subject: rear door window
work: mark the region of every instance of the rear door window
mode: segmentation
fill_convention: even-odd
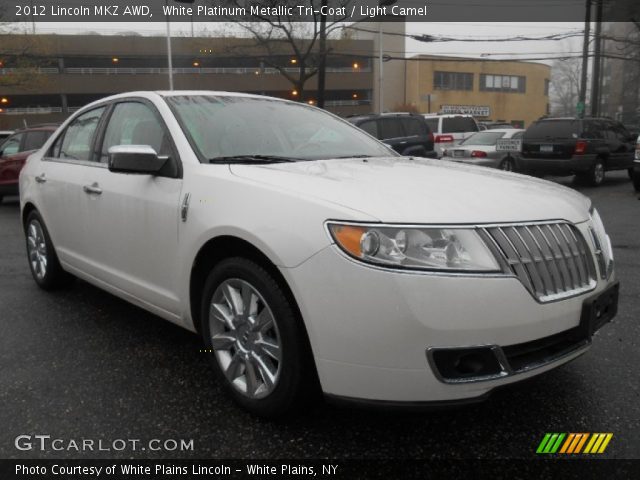
[[[437,118],[425,118],[425,120],[431,132],[436,133],[439,131],[438,127],[439,119]]]
[[[454,133],[473,132],[477,132],[478,128],[476,123],[474,119],[470,117],[444,117],[443,120],[442,133]]]
[[[381,139],[388,139],[404,137],[405,135],[399,118],[384,118],[380,120]]]
[[[525,138],[577,138],[579,127],[579,122],[576,120],[546,120],[542,121],[536,122],[529,126],[525,133]]]
[[[403,118],[402,117],[401,121],[407,136],[421,136],[427,134],[427,127],[419,119],[411,117]]]
[[[22,139],[24,134],[20,133],[12,136],[7,139],[4,144],[0,147],[1,151],[1,156],[6,156],[15,154],[20,152],[20,147]]]
[[[41,148],[52,133],[49,131],[39,130],[41,131],[35,131],[27,132],[24,147],[24,151],[28,151],[37,150]]]
[[[376,138],[380,138],[379,135],[378,126],[376,121],[374,120],[370,120],[362,123],[358,125],[358,127]]]

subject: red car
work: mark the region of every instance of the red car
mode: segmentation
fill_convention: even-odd
[[[3,141],[0,145],[0,203],[4,196],[13,195],[19,195],[18,182],[19,174],[24,165],[27,158],[34,152],[41,148],[46,141],[53,133],[57,129],[57,125],[52,125],[49,124],[30,127],[23,129],[17,131]]]

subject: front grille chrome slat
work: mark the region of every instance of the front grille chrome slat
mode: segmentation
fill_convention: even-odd
[[[541,302],[546,302],[581,294],[596,287],[596,274],[595,265],[588,245],[580,231],[574,225],[563,222],[552,223],[494,226],[483,228],[483,233],[490,237],[498,247],[512,273],[519,279],[530,294]]]

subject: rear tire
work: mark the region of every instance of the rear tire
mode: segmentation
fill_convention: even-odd
[[[303,403],[301,399],[309,392],[316,378],[315,370],[303,325],[296,308],[277,279],[258,263],[243,257],[234,257],[222,261],[213,268],[205,282],[201,307],[201,333],[216,376],[237,403],[253,414],[269,418],[281,417]]]
[[[33,210],[28,216],[25,223],[26,244],[29,266],[33,277],[37,285],[44,290],[52,290],[64,287],[68,285],[73,281],[74,277],[63,270],[60,264],[52,242],[45,224],[40,215],[37,211]]]
[[[640,172],[634,172],[633,176],[632,177],[632,181],[634,188],[636,192],[640,192]]]
[[[578,180],[589,185],[596,187],[600,186],[604,183],[606,175],[603,161],[597,158],[596,162],[586,174],[582,174],[578,176]]]

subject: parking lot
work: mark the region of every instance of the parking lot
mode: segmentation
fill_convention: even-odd
[[[7,199],[0,205],[0,449],[1,458],[80,457],[76,451],[44,452],[18,451],[13,440],[20,434],[45,434],[61,438],[134,439],[194,439],[194,451],[154,452],[94,452],[86,457],[134,457],[253,458],[531,458],[545,432],[612,432],[614,436],[604,456],[611,458],[640,458],[640,322],[640,204],[625,172],[615,172],[601,188],[576,187],[592,198],[603,218],[614,247],[617,275],[621,283],[620,311],[614,323],[603,328],[588,353],[568,365],[527,382],[495,393],[489,400],[479,405],[429,413],[379,412],[344,409],[322,404],[312,405],[297,416],[281,423],[258,420],[236,407],[213,380],[198,337],[79,280],[70,289],[54,293],[43,292],[32,282],[25,256],[17,198]],[[575,188],[570,179],[556,179],[560,182]]]

